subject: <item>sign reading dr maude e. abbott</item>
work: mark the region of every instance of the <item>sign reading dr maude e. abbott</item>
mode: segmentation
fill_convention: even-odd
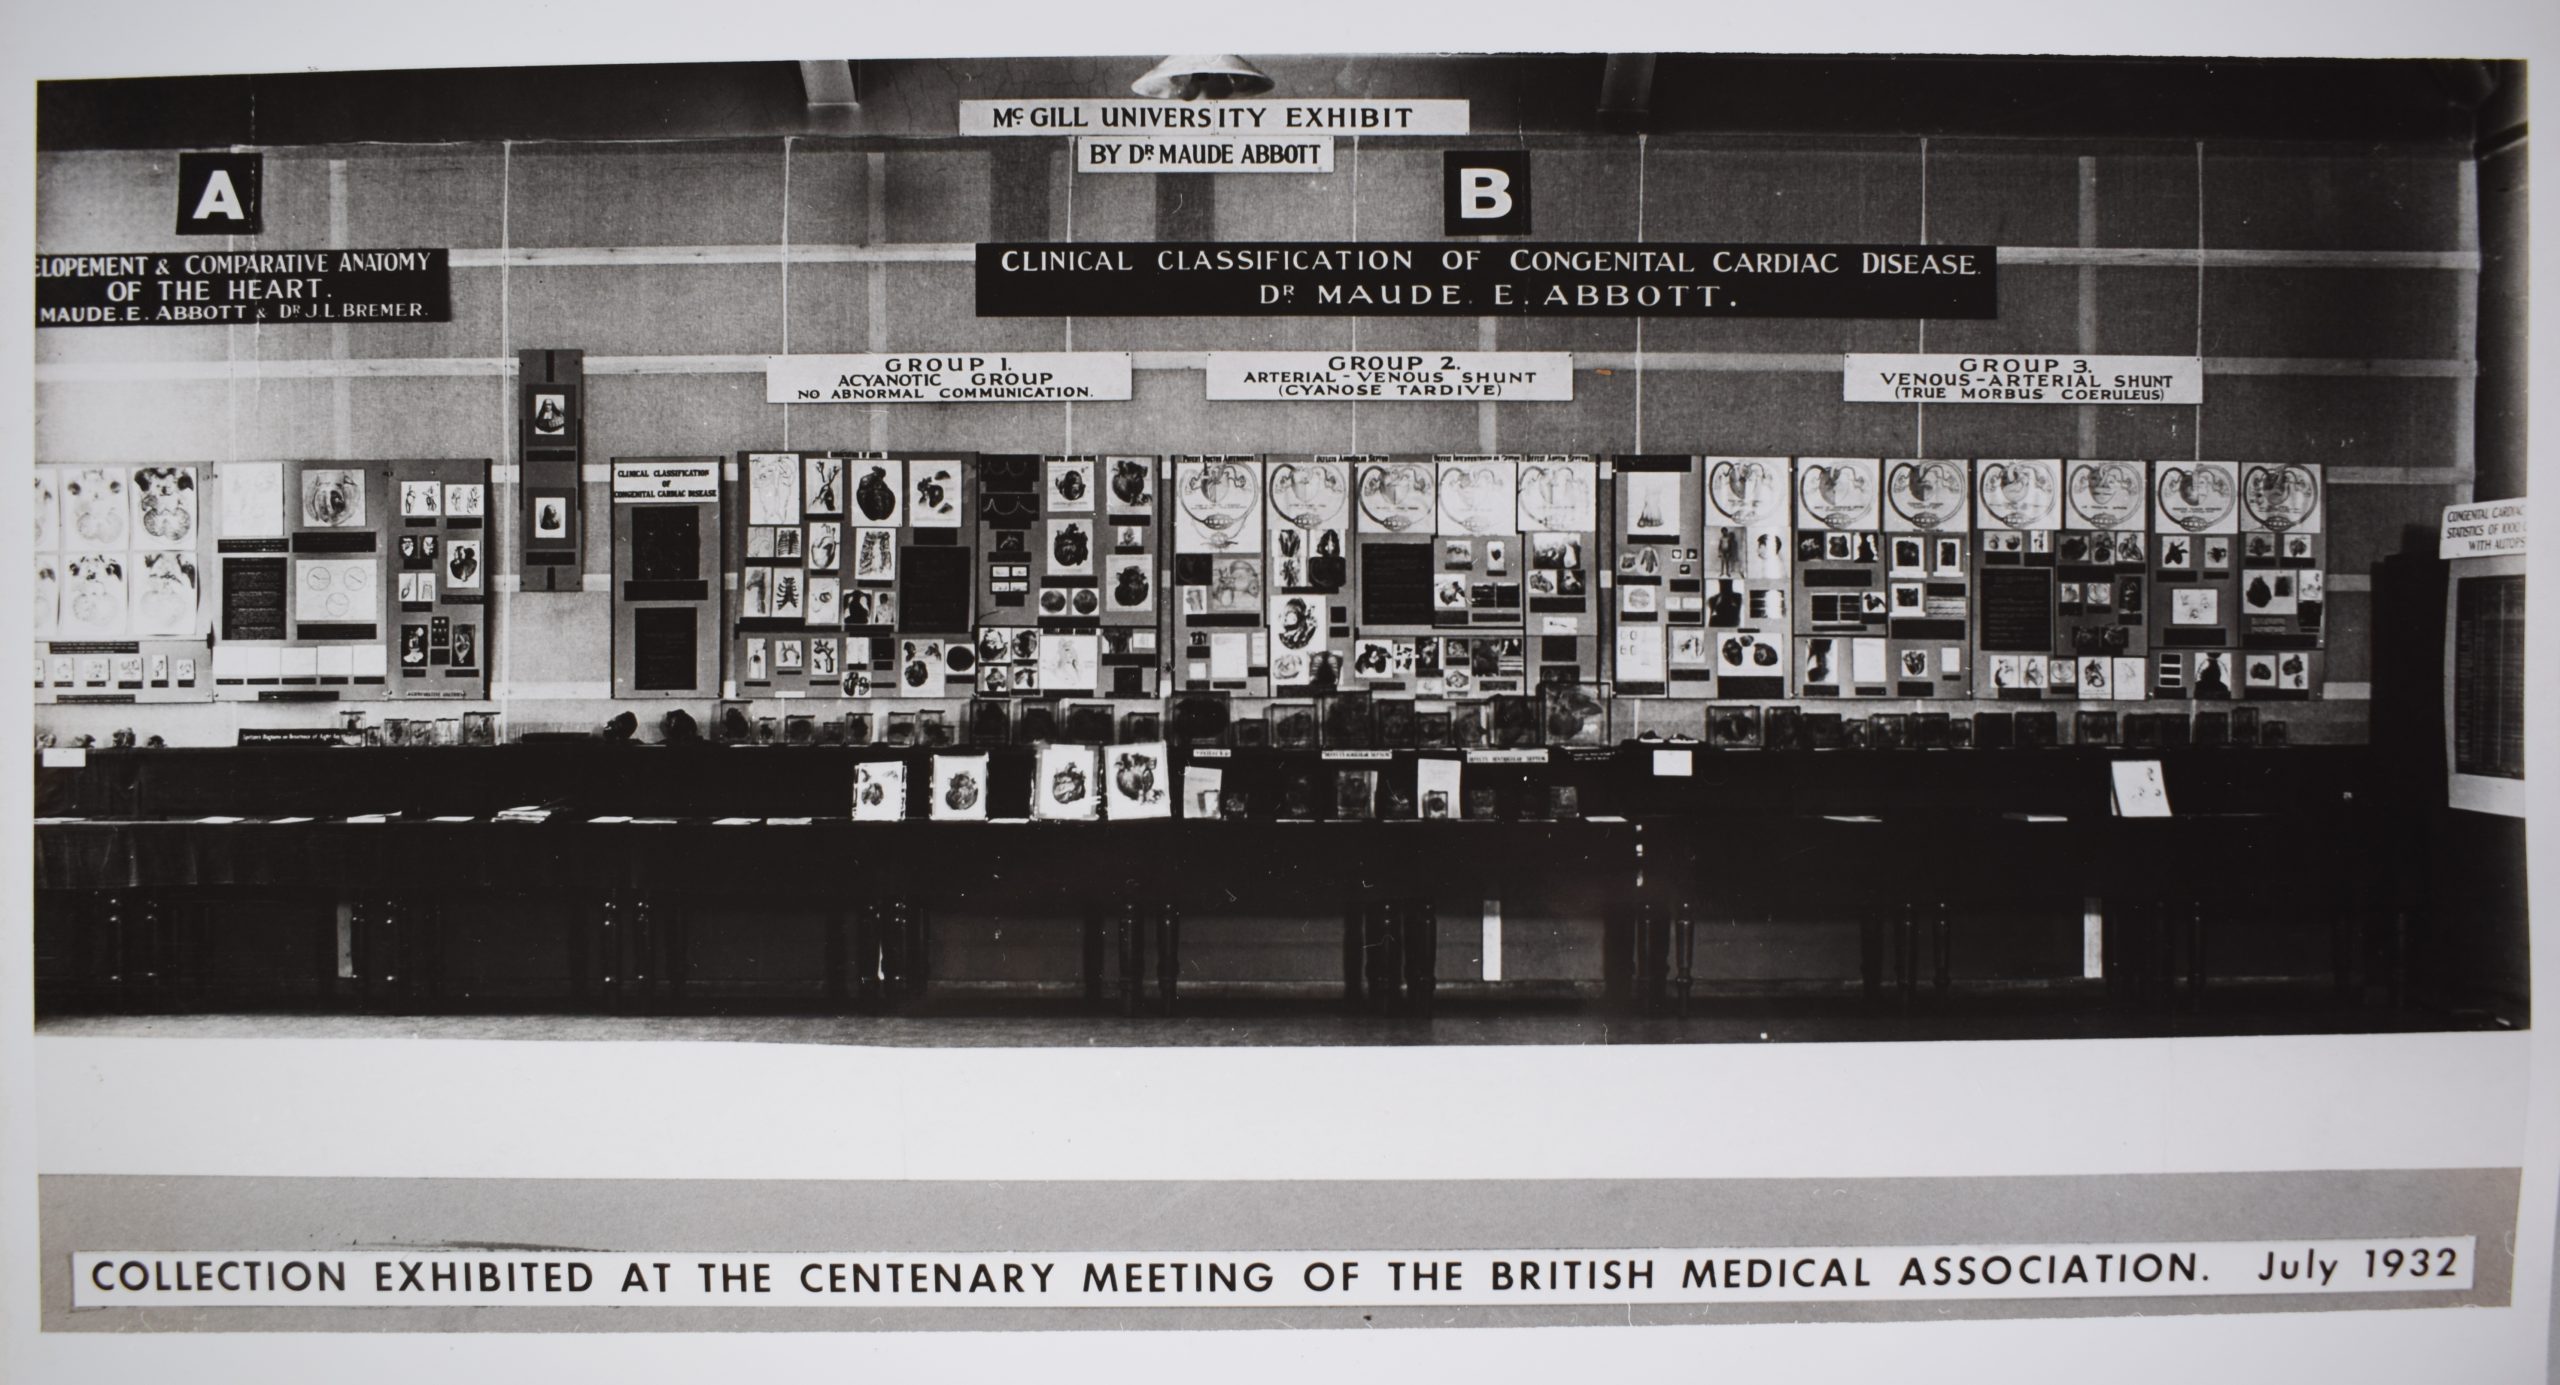
[[[1984,319],[1997,316],[1996,249],[1989,246],[1869,244],[1524,243],[1480,244],[1368,242],[980,243],[975,258],[979,316],[1580,316],[1926,318]]]
[[[445,249],[412,248],[44,254],[36,255],[37,326],[150,326],[243,323],[445,322],[451,319],[448,254]]]

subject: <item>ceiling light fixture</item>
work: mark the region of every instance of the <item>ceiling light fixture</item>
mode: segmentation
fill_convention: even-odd
[[[1273,79],[1237,55],[1178,55],[1165,58],[1130,85],[1136,95],[1153,99],[1191,101],[1260,96],[1275,88]]]

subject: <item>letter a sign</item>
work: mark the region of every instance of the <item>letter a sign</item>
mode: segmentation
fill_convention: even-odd
[[[182,152],[179,156],[177,235],[257,235],[262,232],[261,191],[262,153]]]
[[[1527,150],[1507,151],[1449,151],[1444,153],[1444,235],[1454,236],[1527,234],[1531,231],[1530,158]]]

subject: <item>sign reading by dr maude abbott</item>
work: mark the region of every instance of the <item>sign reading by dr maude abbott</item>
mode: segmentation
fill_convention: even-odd
[[[979,316],[1561,316],[1989,318],[1997,315],[1996,250],[1990,246],[1618,243],[1501,244],[1268,242],[981,243],[975,257]]]
[[[334,249],[310,251],[197,251],[149,253],[40,254],[36,257],[38,326],[173,325],[247,323],[449,322],[450,316],[448,251],[441,249]]]

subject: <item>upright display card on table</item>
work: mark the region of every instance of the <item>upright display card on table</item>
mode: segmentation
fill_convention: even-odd
[[[1796,675],[1800,693],[1806,697],[1891,696],[1895,693],[1887,636],[1891,620],[1889,562],[1881,531],[1883,475],[1877,458],[1798,458],[1795,469]],[[1914,545],[1924,550],[1931,546],[1915,538]]]
[[[1098,819],[1104,790],[1098,782],[1099,768],[1097,748],[1089,745],[1053,743],[1040,746],[1035,757],[1032,802],[1034,818],[1049,821],[1092,821]]]
[[[1615,695],[1705,697],[1712,691],[1712,655],[1701,640],[1707,624],[1702,460],[1691,456],[1618,456],[1613,463],[1615,478],[1609,583],[1613,650],[1609,674]],[[1685,678],[1670,678],[1670,650],[1684,635],[1691,638],[1683,647]]]
[[[1263,542],[1264,512],[1264,462],[1249,455],[1197,455],[1174,457],[1168,509],[1173,529],[1171,663],[1177,691],[1221,691],[1247,697],[1268,696],[1272,687]]]
[[[2202,700],[2226,699],[2236,694],[2227,673],[2240,641],[2241,499],[2237,464],[2218,461],[2159,461],[2152,464],[2150,493],[2154,551],[2147,619],[2151,648],[2143,681],[2129,686],[2121,676],[2114,682],[2117,696],[2129,696],[2146,682],[2150,696]]]
[[[1791,674],[1790,621],[1792,542],[1792,464],[1787,458],[1711,457],[1704,459],[1706,628],[1674,631],[1669,640],[1668,675],[1677,685],[1694,681],[1702,665],[1711,672],[1715,696],[1730,699],[1765,699],[1786,696]]]
[[[1888,594],[1888,656],[1895,697],[1961,697],[1970,691],[1971,468],[1961,460],[1890,459],[1885,463],[1884,520]]]
[[[903,821],[907,802],[907,765],[899,758],[858,761],[854,773],[851,817],[858,822]]]
[[[1114,821],[1172,817],[1175,782],[1165,744],[1161,741],[1100,747],[1106,771],[1102,778],[1107,792],[1107,816]]]
[[[2323,671],[2326,559],[2324,469],[2317,463],[2242,463],[2240,470],[2241,513],[2237,616],[2244,661],[2244,694],[2252,699],[2295,700],[2313,697]]]
[[[989,757],[983,754],[937,754],[932,757],[932,778],[929,817],[937,821],[984,821],[987,816],[987,790]]]

